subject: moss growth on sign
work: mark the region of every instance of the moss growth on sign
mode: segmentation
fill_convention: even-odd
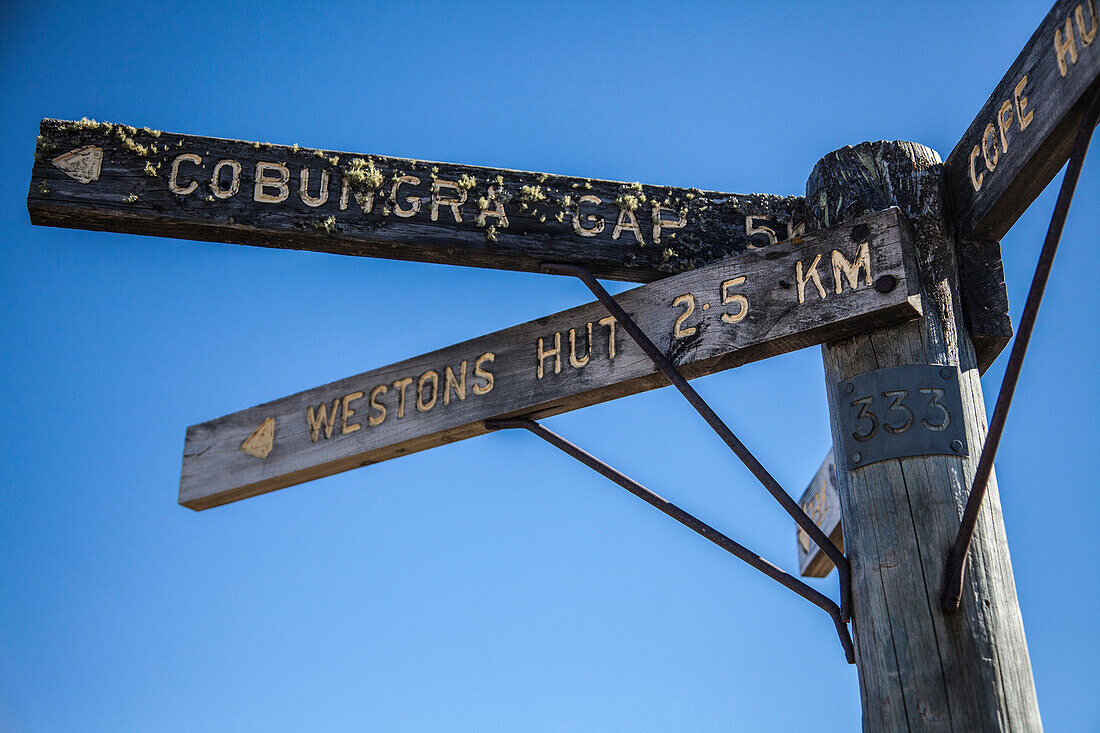
[[[38,184],[37,188],[37,192],[41,195],[46,195],[50,193],[52,189],[43,181]]]
[[[123,149],[141,158],[147,158],[158,151],[154,144],[140,142],[135,136],[142,134],[147,135],[155,139],[161,136],[162,132],[145,128],[139,129],[129,125],[115,124],[107,122],[101,123],[86,117],[78,121],[63,125],[59,130],[72,138],[80,138],[87,139],[87,133],[98,133],[106,137],[112,137],[119,141]],[[165,144],[161,152],[165,151],[169,148]]]
[[[125,203],[131,204],[138,201],[138,197],[135,193],[131,192],[126,196],[121,199]]]
[[[371,158],[353,158],[344,174],[351,188],[359,192],[367,192],[375,190],[382,186],[384,177]]]
[[[38,135],[36,139],[35,161],[43,161],[47,157],[51,155],[59,149],[58,145],[42,135]]]
[[[641,202],[638,197],[632,194],[621,194],[616,198],[615,203],[620,209],[624,210],[635,211],[639,206]]]
[[[468,174],[464,174],[457,180],[457,185],[465,190],[469,190],[476,186],[477,184],[476,178]]]
[[[533,186],[525,185],[521,187],[520,194],[520,200],[525,203],[533,203],[547,200],[546,194],[542,191],[541,186]]]
[[[314,219],[309,221],[308,224],[315,229],[324,231],[330,234],[334,233],[337,228],[337,222],[335,216],[328,216],[326,217]]]

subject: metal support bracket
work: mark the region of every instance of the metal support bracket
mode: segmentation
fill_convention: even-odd
[[[836,566],[840,588],[840,614],[844,622],[851,620],[851,570],[847,559],[842,552],[821,530],[693,388],[674,365],[605,289],[589,271],[579,265],[546,263],[540,268],[544,273],[573,276],[581,280],[653,362],[661,373],[669,380],[715,432],[738,457],[799,526]]]
[[[975,529],[979,510],[987,487],[994,460],[1049,276],[1068,212],[1094,129],[1100,116],[1100,88],[1094,94],[1078,130],[1050,223],[1032,280],[1017,334],[1013,344],[995,406],[956,539],[947,561],[941,606],[944,612],[955,612],[960,606],[968,552]]]
[[[832,600],[697,518],[648,489],[592,455],[533,420],[526,418],[487,420],[484,426],[489,430],[514,429],[525,429],[534,434],[661,511],[809,601],[829,614],[834,623],[848,663],[854,664],[855,660],[853,644],[844,618],[839,607]]]

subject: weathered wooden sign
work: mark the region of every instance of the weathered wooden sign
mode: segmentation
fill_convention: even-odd
[[[832,449],[830,450],[800,499],[799,503],[803,510],[842,551],[844,546],[839,493],[836,483],[836,471]],[[826,577],[835,566],[820,548],[815,544],[804,530],[797,528],[797,543],[800,574],[805,577]]]
[[[957,229],[962,239],[999,240],[1065,163],[1090,94],[1100,76],[1100,44],[1097,40],[1098,21],[1096,0],[1063,0],[1056,2],[945,162]]]
[[[664,385],[661,375],[598,301],[194,426],[187,430],[179,501],[188,508],[203,509],[484,433],[486,419],[524,415],[540,418]],[[633,289],[618,297],[620,303],[689,379],[920,315],[906,226],[893,208],[811,238],[800,237]]]
[[[31,223],[344,254],[531,271],[548,259],[582,265],[599,277],[647,282],[799,234],[805,206],[802,197],[736,194],[580,178],[174,134],[107,123],[42,120],[28,200]]]

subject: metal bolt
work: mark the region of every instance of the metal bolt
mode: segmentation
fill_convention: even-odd
[[[843,385],[844,390],[845,394],[851,394],[854,390],[854,384],[848,382]]]
[[[952,375],[953,371],[950,367],[942,367],[939,372],[941,377],[944,379],[950,379]]]
[[[957,453],[961,453],[963,449],[963,443],[957,439],[950,442],[950,447],[953,451]]]
[[[866,241],[870,233],[870,228],[865,224],[860,224],[853,228],[850,234],[851,241],[858,243]]]
[[[889,293],[897,286],[897,279],[895,276],[887,274],[880,277],[875,281],[874,286],[877,291],[881,293]]]
[[[860,463],[862,460],[862,454],[859,452],[855,452],[857,453],[852,454],[852,462],[855,463]]]

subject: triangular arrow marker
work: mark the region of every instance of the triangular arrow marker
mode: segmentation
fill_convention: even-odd
[[[267,457],[273,449],[275,429],[275,418],[269,417],[262,422],[245,440],[240,447],[241,452],[263,459]]]
[[[100,174],[103,152],[101,148],[94,146],[86,146],[55,157],[51,162],[70,177],[82,183],[86,184],[98,179]]]

